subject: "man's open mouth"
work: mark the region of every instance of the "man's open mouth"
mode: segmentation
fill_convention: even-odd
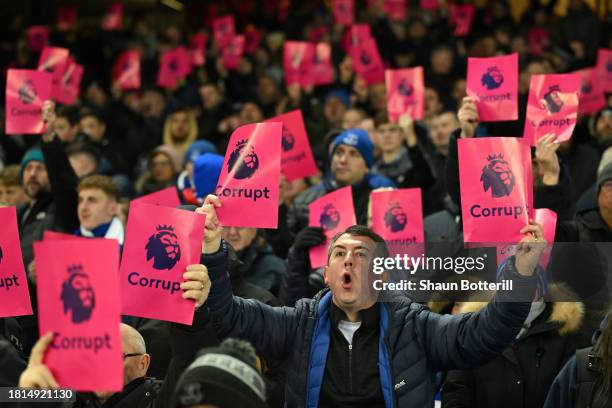
[[[342,287],[346,289],[350,288],[351,287],[352,279],[351,274],[347,272],[344,272],[342,276]]]

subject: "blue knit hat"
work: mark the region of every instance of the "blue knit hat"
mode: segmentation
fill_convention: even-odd
[[[199,156],[205,153],[218,153],[216,148],[214,144],[208,141],[204,140],[199,140],[192,143],[187,150],[185,154],[183,164],[190,162],[194,162]]]
[[[23,184],[23,175],[25,168],[29,162],[34,161],[38,161],[44,164],[45,162],[43,154],[40,148],[35,147],[28,150],[23,157],[21,162],[20,175],[20,179]]]
[[[374,146],[368,135],[368,132],[362,129],[356,128],[346,130],[336,137],[332,144],[331,157],[333,155],[338,145],[342,144],[356,148],[361,154],[369,169],[372,166],[374,158]]]
[[[196,192],[196,196],[199,198],[205,197],[206,195],[214,193],[223,165],[224,157],[220,155],[212,153],[204,153],[195,160],[194,165],[194,181]]]

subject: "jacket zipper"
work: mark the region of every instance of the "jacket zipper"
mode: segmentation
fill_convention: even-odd
[[[352,395],[353,391],[353,387],[352,368],[352,344],[348,344],[348,355],[349,381],[349,391]]]

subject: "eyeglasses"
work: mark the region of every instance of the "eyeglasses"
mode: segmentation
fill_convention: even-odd
[[[612,181],[607,181],[601,185],[601,189],[606,192],[612,192]]]
[[[129,357],[140,356],[145,354],[143,353],[122,353],[123,357],[124,360]]]

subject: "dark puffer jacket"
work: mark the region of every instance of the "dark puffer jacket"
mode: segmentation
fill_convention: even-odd
[[[538,408],[543,406],[549,388],[558,373],[577,348],[590,344],[589,336],[582,336],[580,330],[585,310],[581,301],[567,301],[577,297],[562,286],[551,283],[545,308],[522,337],[495,359],[473,370],[456,370],[448,372],[442,395],[442,408],[484,408],[493,406],[501,408]],[[464,302],[458,311],[462,313],[476,311],[485,306],[485,302]]]
[[[482,364],[506,348],[519,331],[531,305],[524,302],[501,302],[498,297],[478,313],[455,316],[442,316],[431,312],[425,307],[399,295],[388,295],[394,297],[380,306],[380,328],[379,353],[379,366],[381,388],[386,407],[431,407],[434,403],[436,371],[458,368],[465,369]],[[286,407],[314,407],[318,406],[330,340],[330,313],[331,292],[326,288],[311,299],[300,300],[295,307],[274,308],[253,300],[247,300],[233,296],[227,270],[227,244],[223,243],[218,253],[202,257],[202,262],[207,266],[212,283],[211,291],[207,302],[220,338],[235,337],[250,341],[263,357],[286,361],[289,370],[285,394]],[[506,263],[504,273],[506,278],[513,279],[515,291],[521,291],[523,296],[532,296],[535,292],[536,278],[517,275],[512,260]],[[515,293],[507,293],[504,300],[516,300]]]

